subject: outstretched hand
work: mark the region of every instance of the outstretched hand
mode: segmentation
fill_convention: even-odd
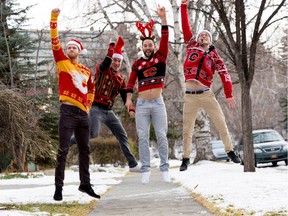
[[[190,0],[181,0],[181,4],[183,4],[188,5],[189,1]]]
[[[226,101],[229,108],[232,109],[236,107],[236,100],[235,102],[234,98],[227,98]]]
[[[159,4],[157,8],[157,13],[160,18],[163,19],[161,18],[166,18],[166,11],[165,7],[162,6],[162,8]]]
[[[59,15],[60,13],[60,9],[58,8],[54,8],[52,11],[52,13]]]

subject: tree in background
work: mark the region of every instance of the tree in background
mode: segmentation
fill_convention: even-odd
[[[236,137],[242,136],[241,124],[251,124],[251,127],[274,126],[278,121],[276,114],[280,108],[277,100],[277,94],[284,90],[280,85],[287,83],[287,76],[283,79],[283,74],[286,70],[278,56],[272,56],[271,50],[264,46],[266,42],[264,37],[259,38],[255,36],[258,41],[256,45],[257,49],[252,47],[252,38],[250,42],[248,35],[245,41],[244,31],[241,26],[245,24],[245,19],[240,17],[239,13],[235,14],[235,3],[240,4],[241,1],[232,2],[224,1],[221,16],[217,15],[218,11],[214,5],[210,4],[210,1],[194,0],[189,9],[192,27],[196,33],[198,29],[206,28],[212,31],[215,44],[220,52],[222,51],[225,55],[221,54],[227,64],[229,71],[232,76],[232,80],[237,82],[239,73],[243,73],[248,80],[250,72],[255,72],[255,78],[248,83],[251,88],[252,96],[246,95],[249,99],[253,101],[252,111],[248,109],[243,110],[243,102],[245,102],[241,96],[244,86],[234,86],[235,92],[242,100],[237,102],[239,105],[235,111],[225,112],[225,107],[223,107],[223,111],[228,118],[228,126]],[[128,31],[135,32],[135,21],[139,21],[147,22],[150,18],[154,18],[154,13],[153,8],[156,9],[156,1],[147,1],[143,0],[131,1],[117,0],[97,1],[86,0],[84,1],[69,1],[69,5],[74,5],[75,9],[79,7],[84,8],[87,13],[78,17],[82,19],[81,27],[87,27],[96,28],[103,32],[110,28],[118,32],[117,27],[123,24],[126,25]],[[166,87],[164,91],[164,98],[167,103],[167,107],[169,126],[173,130],[171,134],[175,137],[181,136],[182,128],[182,97],[183,91],[182,87],[183,81],[182,68],[184,53],[183,41],[178,19],[179,13],[179,6],[177,0],[158,2],[165,5],[169,12],[169,27],[171,34],[168,61]],[[263,6],[260,6],[267,1],[246,1],[245,4],[244,12],[251,17],[247,18],[247,24],[252,24],[256,18],[262,17]],[[280,9],[277,14],[265,10],[265,16],[271,14],[275,15],[275,19],[264,22],[259,31],[254,34],[263,36],[264,30],[269,27],[270,32],[276,32],[272,25],[282,14]],[[242,63],[241,57],[252,58],[252,61],[248,60],[249,64],[246,69],[253,66],[253,57],[255,53],[256,57],[254,69],[246,73],[239,71],[236,67],[236,61]],[[124,47],[127,52],[127,58],[126,75],[130,71],[129,62],[137,57],[138,47],[134,45]],[[250,27],[247,25],[247,36],[252,30],[251,37],[253,36],[254,26]],[[44,99],[38,104],[47,107],[48,100]],[[139,40],[131,37],[126,44],[131,44]],[[217,85],[217,81],[215,78],[213,88],[217,90],[222,88]],[[242,112],[249,112],[245,119],[238,114]],[[280,6],[283,7],[282,2],[275,1],[274,7]],[[74,31],[76,22],[73,17],[71,20]],[[220,7],[222,1],[213,1],[216,5]],[[159,24],[156,18],[155,31],[159,28]],[[94,36],[95,43],[102,43],[97,40],[97,35]],[[57,105],[53,104],[49,109],[56,109]],[[229,31],[230,26],[230,34],[226,33],[226,25]],[[222,96],[220,92],[218,100],[222,100]],[[278,125],[279,129],[283,131],[283,126]],[[253,8],[254,10],[247,12],[248,8]],[[287,96],[287,92],[284,92],[283,98]],[[244,52],[246,46],[247,56]],[[265,9],[270,9],[267,4]],[[223,17],[227,20],[222,22]],[[248,62],[243,59],[243,63]],[[226,43],[231,46],[225,46]],[[270,111],[274,109],[275,113]],[[200,130],[203,124],[200,124]],[[253,52],[250,57],[250,52]],[[207,133],[210,132],[208,128]]]
[[[5,155],[6,165],[12,160],[15,165],[17,171],[24,171],[25,163],[29,160],[45,161],[48,157],[51,164],[54,158],[55,138],[55,126],[57,129],[57,117],[50,114],[48,116],[45,108],[47,104],[51,106],[51,93],[49,96],[47,88],[45,94],[42,87],[39,92],[36,89],[37,82],[41,84],[49,81],[47,77],[39,76],[40,70],[37,70],[37,66],[43,64],[40,62],[32,62],[29,55],[35,52],[35,43],[37,39],[30,37],[29,31],[25,31],[21,30],[27,20],[26,14],[32,6],[24,8],[17,8],[18,5],[12,0],[1,0],[0,5],[0,76],[1,90],[0,99],[1,103],[0,114],[1,118],[0,137],[1,148],[0,149],[0,155]],[[38,125],[41,119],[42,124]]]
[[[241,87],[242,120],[242,128],[244,147],[244,172],[255,172],[254,153],[252,134],[252,117],[253,113],[252,111],[251,88],[253,82],[256,66],[257,51],[259,46],[260,38],[269,27],[287,17],[287,15],[280,10],[285,8],[285,0],[282,0],[276,3],[269,1],[263,0],[259,2],[258,6],[256,1],[254,11],[250,11],[246,1],[240,0],[235,1],[235,3],[230,4],[222,0],[211,0],[211,2],[218,14],[221,24],[215,26],[227,48],[228,52],[238,74]],[[234,16],[228,16],[229,9],[235,11]],[[248,31],[250,27],[252,23],[252,33],[250,37]],[[254,17],[250,15],[254,13]]]
[[[195,0],[190,3],[189,12],[191,19],[191,25],[195,32],[199,29],[208,28],[213,34],[214,42],[218,50],[226,55],[221,54],[225,61],[234,82],[240,82],[239,89],[236,85],[235,92],[239,91],[241,100],[236,102],[239,104],[236,110],[228,113],[229,115],[228,127],[232,126],[235,137],[239,137],[243,132],[245,138],[246,148],[246,154],[244,171],[255,171],[253,155],[252,136],[252,127],[260,127],[264,124],[273,126],[274,123],[273,118],[262,118],[261,121],[257,121],[256,113],[260,110],[262,115],[273,116],[265,102],[265,109],[269,114],[262,110],[261,99],[266,102],[262,89],[271,93],[271,97],[274,102],[276,97],[273,91],[276,87],[276,92],[283,91],[282,87],[278,86],[274,87],[276,76],[276,81],[281,80],[277,64],[277,57],[272,57],[267,45],[273,39],[273,32],[280,32],[276,30],[282,26],[277,26],[283,18],[287,17],[282,9],[287,6],[286,0],[278,1],[268,1],[264,0],[258,1],[229,1],[213,0],[209,1]],[[156,7],[156,1],[140,0],[135,1],[109,0],[103,1],[97,0],[95,1],[87,0],[80,3],[87,13],[78,17],[84,19],[85,26],[81,27],[96,26],[103,31],[108,27],[114,29],[121,24],[125,24],[129,27],[131,32],[136,32],[134,23],[139,20],[146,23],[150,18],[154,18],[154,10]],[[172,0],[158,2],[167,8],[170,20],[168,22],[171,33],[168,61],[166,87],[166,92],[164,89],[164,97],[167,104],[168,120],[176,125],[181,125],[182,111],[183,78],[182,69],[184,50],[181,30],[179,26],[179,1]],[[259,72],[259,78],[266,77],[260,82],[256,82],[252,98],[250,94],[255,72]],[[257,107],[252,106],[253,99],[258,100]],[[73,1],[74,7],[79,7],[80,2]],[[268,62],[273,66],[270,71],[267,66]],[[271,38],[263,33],[267,33],[271,32]],[[269,85],[265,85],[265,80],[269,80]],[[132,60],[137,56],[129,56]],[[181,128],[178,127],[178,132],[181,132]],[[257,64],[260,59],[262,64]],[[70,21],[75,23],[75,19]],[[265,41],[268,37],[270,41]],[[273,79],[268,78],[272,75]],[[261,90],[257,89],[260,85]],[[156,21],[156,30],[158,24]],[[242,112],[242,116],[238,114]],[[266,48],[263,48],[264,43]],[[266,60],[266,67],[264,67]]]
[[[25,171],[25,166],[28,161],[35,161],[36,159],[39,161],[48,159],[51,161],[56,158],[56,147],[55,142],[52,142],[50,136],[39,126],[37,114],[33,110],[33,103],[24,98],[14,90],[6,88],[6,86],[0,83],[0,120],[1,124],[0,129],[0,156],[10,156],[10,158],[11,164],[15,170],[21,172]]]
[[[22,86],[21,81],[23,78],[31,73],[33,65],[29,63],[28,59],[23,58],[19,58],[21,54],[27,54],[33,52],[32,50],[34,41],[29,36],[27,32],[23,32],[19,31],[23,26],[27,20],[26,18],[26,14],[30,7],[22,9],[17,8],[17,4],[12,0],[1,0],[0,7],[0,68],[0,79],[5,85],[13,87]]]
[[[281,39],[281,45],[279,49],[279,53],[281,61],[281,63],[280,61],[282,67],[280,69],[283,73],[283,79],[288,79],[288,64],[287,66],[288,58],[288,28],[286,27],[283,32],[285,33]],[[287,84],[284,93],[280,95],[279,102],[281,107],[283,111],[281,120],[279,121],[282,123],[283,123],[286,133],[285,136],[287,141],[288,137],[288,106],[287,101],[288,89]]]

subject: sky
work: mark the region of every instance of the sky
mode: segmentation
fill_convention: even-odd
[[[49,29],[49,25],[50,15],[52,9],[57,7],[61,9],[61,13],[58,19],[59,25],[59,29],[64,30],[64,29],[81,30],[89,30],[91,26],[83,28],[84,25],[83,20],[74,19],[75,15],[79,15],[85,12],[85,6],[80,10],[81,6],[71,4],[71,0],[51,0],[47,1],[41,0],[17,0],[20,4],[20,8],[29,5],[37,4],[29,11],[28,17],[30,17],[29,25],[24,28],[39,29]],[[281,29],[276,31],[278,33],[271,34],[271,31],[267,30],[263,33],[264,40],[267,40],[267,45],[277,51],[277,47],[275,45],[279,43],[283,34],[282,28],[284,28],[287,22],[282,21]],[[150,5],[160,4],[161,6],[165,6],[168,12],[168,24],[173,26],[173,16],[171,10],[170,5],[168,0],[149,0],[151,1]],[[107,24],[103,22],[103,26],[99,26],[99,21],[97,26],[93,26],[95,30],[103,28]],[[255,8],[251,6],[251,7],[258,11],[259,3],[252,2],[256,3]],[[177,0],[178,5],[180,5],[180,0]],[[248,15],[253,13],[247,11]],[[269,14],[267,10],[264,14]],[[76,1],[80,4],[81,4],[81,1]],[[171,39],[173,39],[172,36],[174,34],[171,34]],[[286,12],[284,9],[282,11]]]
[[[28,23],[31,28],[34,29],[41,29],[45,28],[48,29],[49,25],[50,17],[52,9],[56,8],[60,8],[61,12],[60,11],[59,22],[65,26],[69,26],[69,22],[64,20],[67,20],[66,17],[72,17],[73,15],[71,8],[72,7],[67,0],[51,0],[47,1],[31,0],[18,0],[20,7],[24,7],[32,5],[35,5],[29,11],[27,15],[28,18],[30,19]],[[61,26],[60,24],[59,29]]]
[[[82,10],[77,10],[79,5],[71,4],[71,0],[51,0],[47,1],[31,0],[17,0],[21,7],[25,7],[31,5],[35,5],[29,11],[27,15],[30,19],[28,23],[30,25],[25,28],[40,29],[49,28],[49,25],[51,10],[58,7],[61,11],[58,20],[59,24],[59,28],[77,30],[82,28],[83,26],[81,21],[77,21],[75,24],[74,16],[82,13]],[[173,10],[168,8],[168,4],[170,7],[169,1],[154,0],[150,0],[153,4],[158,4],[166,7],[166,10]],[[172,21],[168,15],[168,18],[172,25]],[[83,13],[86,12],[84,7]],[[180,0],[178,0],[178,1],[180,5]],[[91,27],[89,27],[85,30],[87,30]]]
[[[194,165],[189,166],[188,170],[180,173],[179,168],[181,160],[170,160],[170,174],[172,183],[179,184],[195,193],[200,194],[211,202],[215,202],[217,207],[224,208],[231,206],[237,209],[240,208],[257,212],[252,216],[263,216],[265,212],[285,210],[288,216],[288,166],[283,162],[279,162],[277,167],[272,167],[271,164],[259,164],[255,172],[243,172],[243,166],[229,162],[224,161],[220,162],[205,161],[201,161]],[[52,199],[54,191],[54,176],[39,173],[41,177],[37,178],[22,179],[0,180],[0,216],[21,216],[32,215],[30,213],[14,210],[1,210],[5,204],[31,204],[35,203],[58,204],[62,202],[57,202]],[[124,177],[128,171],[128,167],[122,168],[116,168],[112,166],[102,167],[98,165],[90,166],[91,174],[91,183],[94,184],[94,191],[98,194],[105,196],[105,192],[114,185],[118,184],[122,181],[120,177]],[[79,181],[78,176],[77,167],[71,167],[65,174],[65,187],[63,191],[64,201],[70,203],[74,202],[83,203],[88,203],[94,199],[78,191]],[[152,159],[152,165],[157,166],[159,163],[159,159]],[[38,215],[48,215],[44,212],[38,212]],[[98,172],[103,169],[107,172]],[[41,190],[38,189],[41,185]]]

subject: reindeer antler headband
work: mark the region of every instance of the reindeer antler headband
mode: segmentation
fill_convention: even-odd
[[[150,22],[145,25],[145,26],[141,23],[140,22],[136,22],[136,26],[141,33],[140,39],[143,41],[146,39],[150,39],[154,40],[155,39],[155,35],[152,35],[152,31],[154,24],[154,20],[152,19],[151,18]],[[148,30],[148,35],[146,34],[147,32]]]

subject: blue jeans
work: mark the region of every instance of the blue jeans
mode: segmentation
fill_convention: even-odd
[[[116,138],[118,141],[120,145],[120,147],[124,155],[128,162],[129,167],[131,168],[137,166],[137,162],[135,158],[132,154],[129,146],[127,134],[121,123],[119,119],[112,110],[107,110],[95,105],[93,105],[90,111],[90,117],[89,115],[90,123],[90,138],[94,138],[98,137],[100,130],[102,122],[103,123],[107,126]],[[76,141],[72,139],[74,139],[72,136],[71,141],[72,143]]]
[[[164,101],[162,97],[150,100],[138,98],[136,105],[136,128],[139,140],[139,155],[142,166],[141,168],[141,172],[146,172],[150,171],[150,156],[149,143],[150,127],[152,121],[152,125],[153,124],[156,136],[160,161],[160,171],[168,171],[169,166],[168,159],[168,147],[167,132],[168,128],[167,119],[167,114],[165,105]]]
[[[89,161],[89,124],[88,115],[86,112],[75,106],[68,105],[62,104],[60,107],[60,116],[58,129],[59,131],[59,146],[58,150],[56,167],[55,172],[55,186],[63,186],[65,166],[66,162],[67,155],[69,151],[70,145],[70,138],[74,131],[75,139],[76,139],[79,151],[79,169],[80,179],[81,185],[90,184]]]

